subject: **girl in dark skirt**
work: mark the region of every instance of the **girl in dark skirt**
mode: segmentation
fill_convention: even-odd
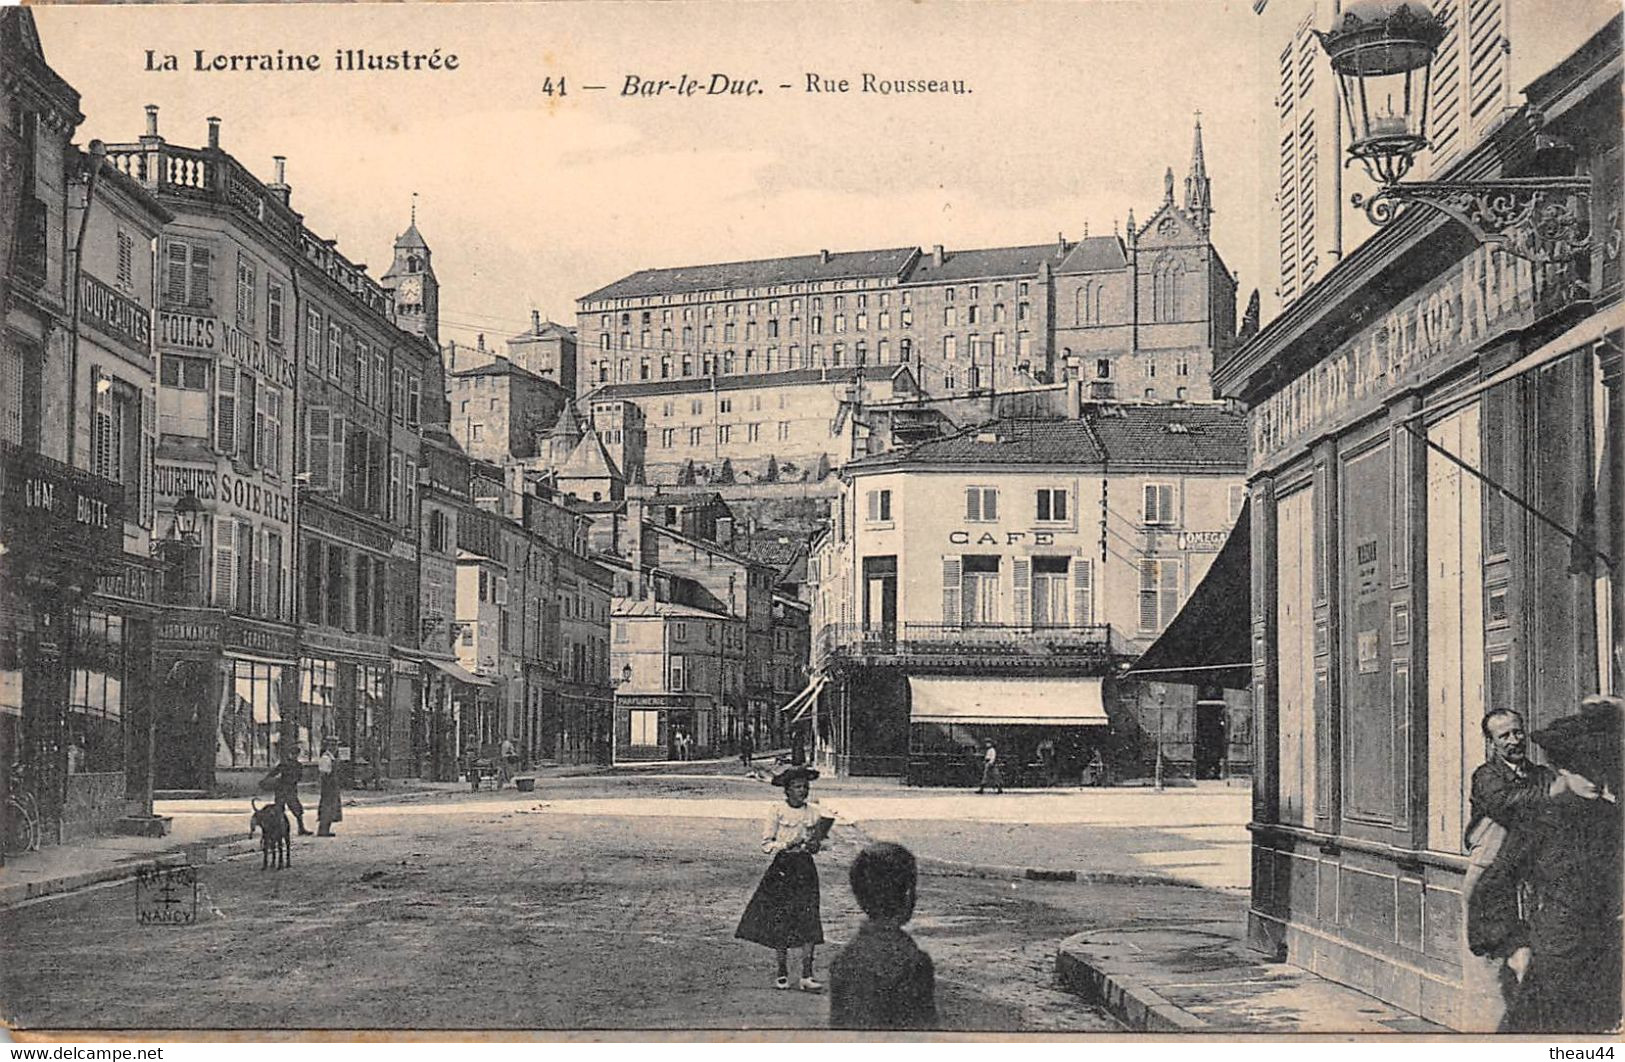
[[[774,858],[753,895],[736,929],[736,937],[775,949],[777,960],[776,988],[783,990],[791,987],[788,971],[788,950],[793,947],[801,948],[800,989],[819,993],[824,986],[813,978],[814,946],[823,942],[818,875],[812,857],[822,847],[816,829],[824,812],[808,799],[811,781],[820,775],[815,769],[795,765],[774,777],[773,784],[784,788],[785,804],[775,806],[762,821],[761,849]]]
[[[323,751],[318,762],[318,769],[320,784],[320,800],[318,812],[319,827],[317,836],[333,836],[332,824],[342,820],[342,805],[337,767],[338,760],[336,740],[329,738],[324,741]]]

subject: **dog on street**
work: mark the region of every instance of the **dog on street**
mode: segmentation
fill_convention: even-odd
[[[261,836],[262,858],[262,870],[268,868],[283,869],[291,864],[291,851],[290,824],[281,802],[273,802],[263,807],[259,806],[256,799],[250,798],[254,809],[251,817],[250,834],[251,839],[257,830]]]

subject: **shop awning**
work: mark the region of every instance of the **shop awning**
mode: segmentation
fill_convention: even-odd
[[[1216,685],[1232,689],[1249,689],[1251,678],[1250,611],[1250,501],[1243,504],[1237,522],[1204,578],[1160,637],[1138,659],[1124,677],[1153,677],[1178,683]]]
[[[796,712],[789,721],[792,723],[797,722],[815,705],[819,693],[827,680],[824,676],[817,676],[807,686],[780,709],[781,712]]]
[[[912,702],[910,717],[913,723],[1070,726],[1108,724],[1102,696],[1102,678],[931,676],[908,676]]]
[[[495,685],[491,680],[474,674],[466,670],[456,661],[446,661],[433,658],[429,658],[424,661],[451,678],[468,685],[482,687],[489,687]]]

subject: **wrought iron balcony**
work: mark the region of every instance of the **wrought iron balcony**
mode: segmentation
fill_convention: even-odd
[[[866,627],[854,624],[833,624],[822,627],[814,649],[814,664],[841,661],[945,663],[998,661],[1013,664],[1075,664],[1105,662],[1111,658],[1111,625],[1051,626],[992,624],[907,623]]]

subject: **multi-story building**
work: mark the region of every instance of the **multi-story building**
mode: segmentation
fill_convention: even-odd
[[[476,367],[451,371],[447,376],[451,431],[472,458],[499,463],[512,459],[530,458],[537,453],[538,437],[554,425],[571,396],[556,383],[523,369],[505,358],[498,357]]]
[[[617,762],[676,758],[676,736],[682,732],[693,742],[693,754],[702,757],[719,754],[728,747],[727,720],[735,717],[744,686],[745,622],[727,611],[649,597],[617,599],[613,608],[612,673],[624,679],[615,694],[616,727],[614,756]]]
[[[509,359],[515,364],[536,375],[554,382],[572,393],[578,377],[576,337],[573,328],[550,321],[543,321],[540,311],[532,310],[530,329],[510,338],[507,342]]]
[[[965,390],[1006,389],[1078,373],[1139,395],[1155,386],[1158,398],[1173,398],[1180,387],[1192,400],[1211,398],[1208,376],[1214,351],[1226,347],[1234,333],[1235,283],[1210,243],[1211,190],[1198,128],[1184,199],[1177,203],[1170,169],[1163,199],[1143,225],[1130,224],[1126,240],[1117,236],[957,252],[900,248],[639,271],[580,298],[577,330],[582,341],[577,394],[609,384],[645,384],[824,367],[910,365],[921,388],[935,396]],[[1141,382],[1149,358],[1165,375],[1154,382]]]
[[[859,453],[860,422],[853,412],[865,403],[918,398],[912,371],[902,365],[859,367],[850,365],[842,368],[808,368],[742,375],[606,385],[593,391],[588,399],[595,429],[610,435],[627,460],[640,462],[623,468],[640,468],[645,483],[665,485],[703,483],[791,481],[818,477]]]
[[[1566,142],[1589,193],[1569,199],[1579,224],[1590,243],[1537,256],[1527,243],[1485,244],[1443,211],[1413,205],[1358,246],[1220,367],[1215,383],[1249,407],[1252,593],[1248,622],[1259,739],[1251,824],[1253,876],[1248,933],[1255,946],[1453,1028],[1493,1031],[1504,1003],[1495,981],[1475,986],[1467,943],[1473,774],[1490,752],[1481,725],[1487,711],[1518,710],[1532,733],[1576,712],[1586,695],[1621,691],[1624,602],[1619,576],[1622,275],[1613,224],[1621,209],[1622,24],[1616,7],[1607,25],[1524,90],[1525,107],[1463,150],[1439,179],[1468,181],[1551,176],[1538,148]],[[1563,38],[1588,24],[1581,6],[1543,9],[1542,34]],[[1472,3],[1473,16],[1501,5]]]
[[[37,803],[46,843],[104,828],[127,813],[145,811],[145,765],[152,696],[150,645],[163,570],[149,559],[155,521],[152,463],[157,424],[152,349],[153,239],[169,216],[140,186],[103,160],[99,143],[83,154],[69,143],[81,119],[78,94],[48,67],[29,11],[11,8],[0,17],[0,270],[0,798],[29,793]]]
[[[1117,678],[1120,664],[1128,663],[1164,629],[1212,561],[1243,503],[1244,438],[1240,416],[1208,405],[1089,405],[1073,418],[996,420],[938,440],[852,462],[843,470],[829,530],[815,545],[811,565],[814,670],[824,681],[814,717],[821,755],[838,770],[949,780],[970,767],[979,738],[992,737],[1019,769],[1046,738],[1055,743],[1063,773],[1079,774],[1096,753],[1118,773],[1144,769],[1158,757],[1197,774],[1244,773],[1251,767],[1244,704],[1226,710],[1221,694],[1205,696],[1215,707],[1199,713],[1193,690]]]
[[[792,720],[786,716],[785,708],[807,685],[807,665],[810,658],[810,630],[811,604],[777,591],[773,594],[771,706],[766,718],[753,721],[755,742],[758,748],[780,747],[790,740]]]

